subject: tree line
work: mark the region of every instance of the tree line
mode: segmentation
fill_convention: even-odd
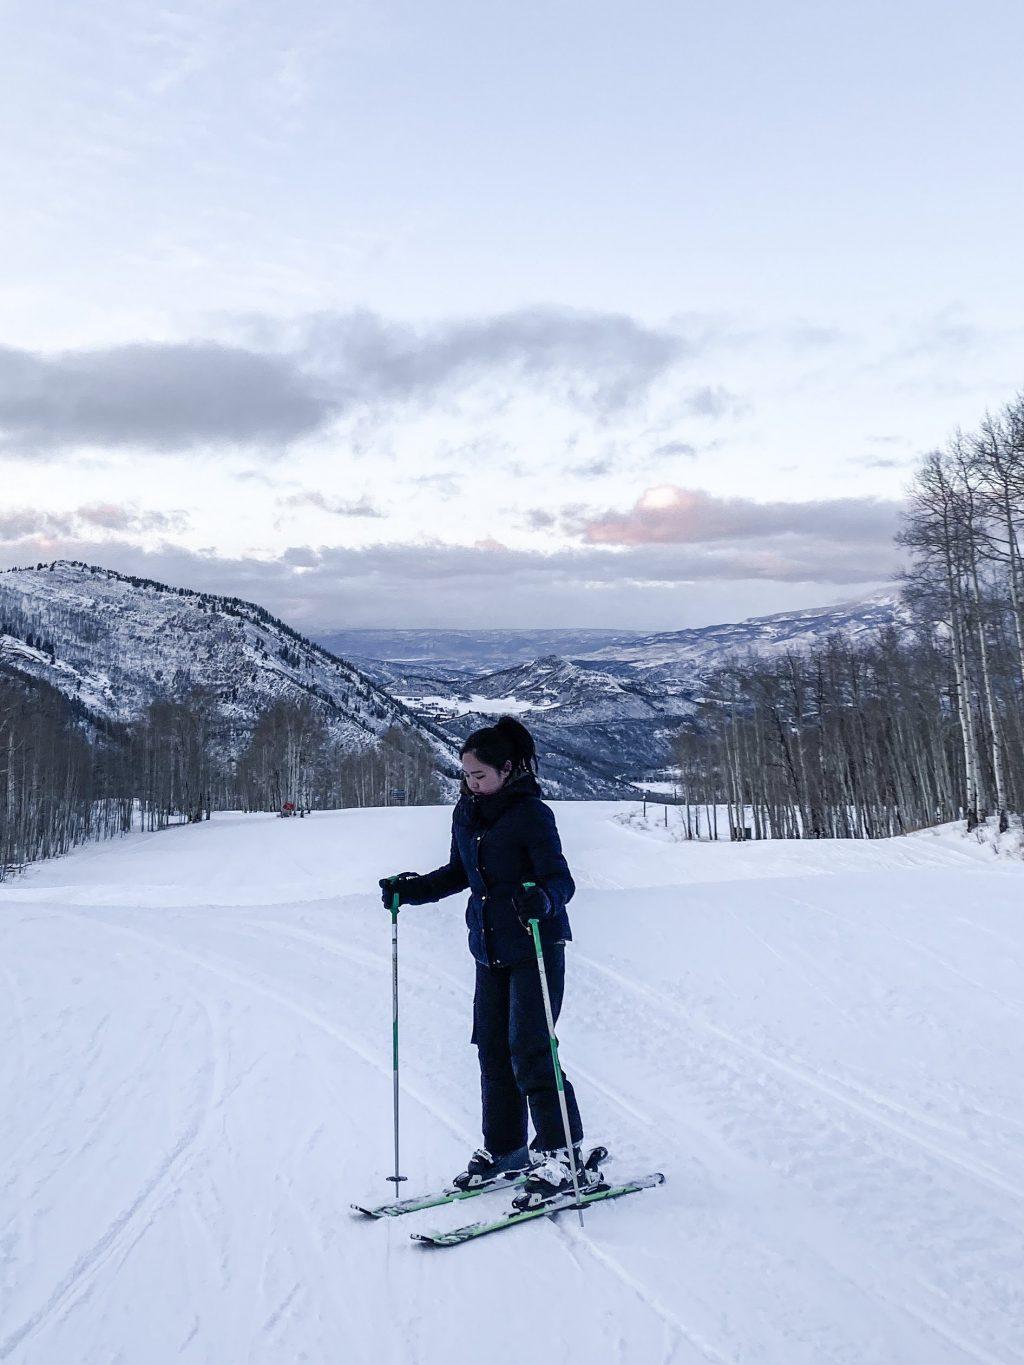
[[[212,810],[281,811],[288,802],[298,811],[372,805],[437,803],[442,796],[431,750],[417,734],[394,725],[363,750],[349,749],[331,737],[326,720],[310,701],[277,701],[263,712],[249,734],[237,734],[222,717],[212,695],[196,689],[184,697],[155,699],[134,724],[99,723],[83,707],[46,682],[0,670],[0,879],[33,861],[63,853],[88,840],[210,818]]]
[[[722,831],[728,837],[882,837],[961,818],[969,831],[990,820],[1003,833],[1024,808],[1024,570],[1020,554],[1024,514],[1024,393],[970,433],[957,431],[944,448],[927,454],[914,478],[897,542],[909,552],[909,564],[898,577],[905,623],[859,642],[836,632],[809,650],[732,660],[709,677],[693,734],[680,735],[675,749],[691,838],[703,829],[715,838],[718,806],[727,812]]]

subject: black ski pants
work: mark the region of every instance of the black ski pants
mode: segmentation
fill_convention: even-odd
[[[503,1155],[527,1144],[527,1111],[532,1119],[535,1131],[534,1148],[550,1150],[566,1146],[536,958],[517,965],[492,967],[477,963],[472,1040],[478,1048],[481,1077],[484,1146],[493,1155]],[[558,1019],[564,991],[564,945],[558,944],[544,949],[547,980],[554,1020]],[[564,1088],[573,1142],[582,1140],[583,1129],[572,1085],[565,1077]]]

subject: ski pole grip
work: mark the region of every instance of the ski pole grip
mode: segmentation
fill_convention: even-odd
[[[392,902],[391,913],[393,921],[397,921],[397,917],[399,910],[400,900],[398,891],[396,889],[392,894]]]

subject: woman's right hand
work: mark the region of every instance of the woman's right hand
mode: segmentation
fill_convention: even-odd
[[[393,898],[397,891],[400,905],[409,903],[418,893],[420,885],[424,879],[418,874],[410,872],[405,872],[378,880],[382,891],[382,903],[389,912],[393,909]]]

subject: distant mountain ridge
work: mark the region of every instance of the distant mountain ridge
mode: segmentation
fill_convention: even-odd
[[[788,611],[731,623],[639,635],[635,639],[610,643],[578,657],[598,662],[632,663],[645,671],[667,665],[699,663],[703,672],[719,665],[728,657],[752,648],[763,656],[811,646],[835,631],[849,638],[866,636],[887,626],[906,621],[896,590],[885,589],[857,599],[828,606]]]
[[[439,769],[454,778],[460,766],[450,737],[416,715],[356,667],[303,636],[259,606],[242,600],[180,588],[75,561],[57,560],[45,565],[0,571],[0,668],[51,683],[97,720],[130,721],[159,695],[183,696],[193,686],[212,692],[219,712],[231,732],[243,738],[264,708],[279,698],[307,699],[322,713],[332,736],[355,750],[367,747],[393,724],[418,732],[434,752]]]
[[[470,666],[478,671],[503,668],[519,663],[529,663],[541,656],[553,654],[574,658],[618,641],[627,643],[642,637],[641,632],[592,628],[488,629],[411,628],[405,629],[356,628],[317,631],[315,637],[324,647],[347,658],[395,661],[410,670],[421,664],[459,669]]]
[[[394,723],[418,733],[429,745],[447,792],[454,795],[459,746],[466,735],[504,711],[522,715],[537,739],[546,791],[555,798],[614,798],[634,793],[633,784],[672,763],[674,738],[692,722],[705,677],[731,654],[806,648],[835,630],[854,638],[903,620],[896,593],[875,593],[856,601],[697,628],[651,633],[594,630],[492,631],[333,631],[313,642],[252,602],[167,585],[76,561],[60,561],[0,572],[0,668],[57,688],[82,716],[124,723],[138,716],[157,695],[183,696],[195,686],[212,693],[237,749],[263,709],[278,699],[309,699],[322,714],[332,735],[350,749],[364,749]],[[370,643],[382,652],[376,658],[364,652]],[[344,658],[333,650],[353,646]]]
[[[395,665],[395,677],[418,672],[426,676],[443,669],[466,678],[555,655],[580,663],[635,663],[644,669],[671,663],[701,663],[703,671],[722,661],[726,655],[752,647],[766,652],[805,647],[836,629],[853,637],[904,620],[896,590],[885,589],[854,599],[826,606],[793,610],[731,622],[654,632],[588,629],[500,630],[403,629],[399,630],[335,630],[315,633],[320,643],[348,658]]]
[[[676,665],[687,665],[687,677],[694,677],[694,664],[700,674],[751,648],[764,654],[808,647],[835,631],[851,637],[865,636],[906,620],[896,591],[885,590],[829,606],[820,606],[671,631],[455,631],[332,631],[319,634],[317,639],[372,667],[375,673],[384,668],[395,683],[408,677],[429,678],[456,677],[467,683],[490,672],[501,672],[519,664],[531,665],[553,655],[589,667],[631,665],[644,674]]]

